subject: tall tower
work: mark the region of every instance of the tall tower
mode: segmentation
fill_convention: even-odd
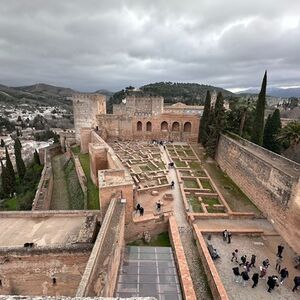
[[[106,96],[101,94],[93,94],[77,93],[73,94],[71,98],[73,102],[74,123],[76,142],[79,143],[80,141],[80,128],[89,128],[97,126],[96,120],[96,116],[100,114],[106,114]]]

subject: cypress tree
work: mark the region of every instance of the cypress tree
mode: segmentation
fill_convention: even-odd
[[[41,165],[40,158],[38,153],[36,149],[35,148],[34,157],[34,161],[36,164]]]
[[[273,113],[273,115],[269,114],[266,122],[264,130],[263,147],[277,153],[280,153],[281,147],[280,148],[280,143],[277,139],[277,136],[281,128],[280,112],[277,108]]]
[[[209,119],[211,120],[211,124],[209,126],[209,134],[206,146],[207,153],[211,156],[214,157],[216,150],[220,133],[225,127],[225,116],[224,101],[223,96],[221,92],[218,93],[213,113],[212,111],[213,118]]]
[[[206,144],[208,137],[208,129],[210,115],[211,103],[211,96],[209,91],[208,89],[206,96],[203,114],[201,118],[199,131],[198,142],[200,142],[204,145]]]
[[[16,181],[15,174],[13,167],[8,151],[7,147],[5,147],[6,152],[5,150],[6,155],[5,160],[6,158],[6,166],[7,176],[9,179],[9,181],[13,187],[15,184],[15,179]]]
[[[22,147],[20,142],[18,138],[17,139],[16,137],[14,146],[15,154],[16,163],[18,174],[21,179],[24,178],[26,170],[26,167],[24,162],[22,158],[21,147]]]
[[[256,105],[254,121],[252,130],[252,134],[251,138],[252,142],[256,144],[261,146],[263,143],[264,123],[264,116],[266,100],[266,96],[267,76],[267,71],[265,71],[264,77],[262,82],[261,91],[260,91]]]
[[[1,178],[2,188],[3,194],[7,197],[9,197],[12,193],[13,191],[11,183],[8,175],[7,170],[2,161],[2,159],[0,159],[1,165]]]

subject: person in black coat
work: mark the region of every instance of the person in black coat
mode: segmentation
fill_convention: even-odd
[[[277,255],[278,257],[282,258],[282,253],[284,249],[284,247],[281,243],[279,246],[278,244],[278,248]]]
[[[300,285],[300,276],[295,276],[294,281],[295,284],[292,290],[293,292],[298,289],[298,288]]]
[[[282,285],[283,283],[283,282],[285,279],[286,278],[289,276],[289,272],[288,272],[287,268],[283,268],[280,272],[281,277],[280,282]]]
[[[236,283],[240,282],[241,276],[240,278],[241,275],[238,267],[233,267],[235,268],[232,268],[234,276],[235,276],[235,282],[238,282]]]
[[[268,287],[268,292],[271,293],[271,292],[275,287],[277,284],[278,286],[277,281],[278,277],[276,276],[269,276],[268,279],[267,284],[269,288]]]
[[[257,286],[259,278],[259,274],[258,273],[254,273],[252,277],[253,284],[252,287],[253,288]]]
[[[243,286],[246,286],[247,281],[249,280],[249,276],[247,271],[243,271],[241,274],[243,281]]]

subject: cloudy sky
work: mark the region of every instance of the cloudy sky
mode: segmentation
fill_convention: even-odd
[[[96,0],[0,0],[0,83],[11,86],[32,84],[39,82],[69,87],[84,91],[92,91],[103,88],[115,91],[129,85],[137,86],[158,81],[193,82],[215,85],[230,89],[236,89],[259,86],[265,69],[269,71],[269,86],[300,86],[300,0],[164,0],[138,0],[134,1]]]

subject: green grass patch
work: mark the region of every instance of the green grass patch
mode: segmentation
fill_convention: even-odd
[[[213,206],[208,206],[206,207],[209,214],[210,213],[225,213],[225,212],[224,208],[216,208]]]
[[[14,198],[8,199],[3,202],[2,205],[5,210],[17,210],[18,208],[18,200],[15,196]]]
[[[196,196],[192,195],[191,196],[187,196],[188,203],[191,205],[193,212],[198,213],[204,212],[203,211],[201,204]]]
[[[207,177],[206,172],[205,174],[204,170],[194,170],[193,172],[194,176],[199,177]]]
[[[180,168],[185,167],[187,167],[186,163],[183,161],[181,161],[177,159],[175,160],[174,161],[174,162],[176,166],[176,167]]]
[[[209,180],[203,180],[201,179],[200,181],[203,188],[204,189],[206,189],[213,190],[212,186]]]
[[[147,165],[139,165],[139,168],[144,172],[148,172],[153,170]]]
[[[202,199],[204,203],[210,205],[208,206],[212,206],[216,204],[216,205],[220,204],[219,200],[217,199],[219,198],[213,197],[202,196]]]
[[[189,165],[191,169],[197,170],[201,170],[202,168],[201,163],[197,161],[191,161],[193,162],[189,162]]]
[[[186,155],[189,156],[195,156],[194,152],[190,149],[186,150],[185,151]]]
[[[74,146],[76,147],[72,147],[71,150],[75,155],[79,155],[80,153],[80,146]]]
[[[178,156],[182,157],[186,157],[185,152],[180,150],[177,150],[177,152]]]
[[[169,237],[168,232],[164,232],[160,234],[151,238],[151,240],[149,244],[147,243],[142,239],[137,240],[127,244],[129,246],[143,246],[162,247],[171,247],[171,245]]]
[[[184,183],[184,187],[189,188],[199,188],[198,182],[196,180],[192,179],[183,179]]]
[[[99,190],[96,185],[95,186],[90,176],[90,163],[89,154],[79,154],[79,159],[87,179],[87,208],[92,210],[95,209],[100,209],[99,198]]]

